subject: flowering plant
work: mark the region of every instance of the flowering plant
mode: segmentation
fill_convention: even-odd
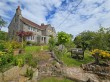
[[[110,58],[110,53],[106,51],[98,49],[95,49],[91,51],[91,53],[93,56],[97,54],[98,53],[100,57],[109,58]]]

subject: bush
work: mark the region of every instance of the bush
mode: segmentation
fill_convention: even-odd
[[[33,71],[31,67],[31,69],[27,68],[25,76],[26,77],[30,78],[29,79],[29,80],[32,79],[34,71]]]
[[[37,65],[38,60],[35,58],[34,58],[30,60],[28,64],[30,65],[28,66],[32,66],[34,69]]]
[[[10,42],[5,42],[4,44],[4,48],[8,50],[7,51],[8,53],[12,53],[14,48],[15,49],[21,48],[21,43],[14,41],[8,41]]]
[[[38,60],[35,58],[33,58],[31,54],[27,54],[27,56],[26,54],[24,58],[25,60],[25,61],[29,66],[36,67],[37,65]]]
[[[30,66],[35,67],[37,66],[37,61],[39,61],[35,58],[33,58],[31,54],[23,54],[16,56],[16,57],[13,62],[14,65],[22,67],[20,66],[24,66],[22,65],[27,64]]]
[[[1,51],[4,50],[4,41],[0,40],[0,49]]]
[[[40,43],[36,42],[28,41],[27,40],[26,45],[30,46],[34,45],[32,46],[38,46],[45,45],[45,43]]]
[[[48,46],[49,44],[49,49],[50,51],[54,50],[56,42],[55,38],[52,36],[51,36],[49,40]]]
[[[17,58],[19,59],[16,59],[14,63],[16,63],[14,64],[20,67],[22,67],[24,64],[24,60],[21,58]]]
[[[12,54],[9,54],[5,52],[0,52],[0,68],[5,65],[9,63],[12,63],[14,58]]]

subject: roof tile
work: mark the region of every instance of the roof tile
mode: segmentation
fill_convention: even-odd
[[[48,26],[49,25],[41,25],[41,26],[27,19],[23,17],[21,19],[22,22],[26,23],[26,24],[36,28],[38,28],[42,30],[46,29]]]

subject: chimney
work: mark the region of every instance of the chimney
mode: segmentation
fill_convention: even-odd
[[[17,15],[21,15],[21,10],[19,5],[17,9],[16,8],[16,13]]]
[[[41,26],[44,26],[44,23],[41,23]]]

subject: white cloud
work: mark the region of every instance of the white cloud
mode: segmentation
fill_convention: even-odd
[[[12,16],[8,15],[9,13],[6,12],[10,11],[14,12],[12,13],[14,14],[17,7],[20,3],[20,5],[23,4],[24,8],[20,8],[22,9],[22,15],[27,18],[39,24],[43,23],[47,24],[49,20],[49,24],[50,22],[52,26],[54,26],[57,31],[64,31],[68,33],[73,33],[71,34],[76,35],[81,32],[85,30],[90,30],[95,31],[99,28],[99,24],[103,24],[101,25],[105,27],[110,27],[110,0],[81,0],[83,1],[79,6],[76,11],[73,11],[73,13],[68,12],[68,10],[72,10],[71,6],[65,7],[67,8],[69,8],[62,11],[59,9],[62,7],[61,4],[63,0],[31,0],[11,0],[5,1],[7,0],[1,0],[0,5],[0,14],[5,20],[9,19],[8,21],[12,21],[10,19],[12,19]],[[54,14],[53,17],[47,20],[46,19],[47,14],[48,16],[48,12],[53,10],[53,6],[54,7],[58,8]],[[83,18],[83,19],[79,16],[84,15],[84,16],[89,15],[87,16],[91,15],[90,18],[87,19]],[[9,5],[5,2],[9,2],[14,4]],[[4,30],[6,30],[5,28]],[[65,22],[62,22],[63,21]]]

